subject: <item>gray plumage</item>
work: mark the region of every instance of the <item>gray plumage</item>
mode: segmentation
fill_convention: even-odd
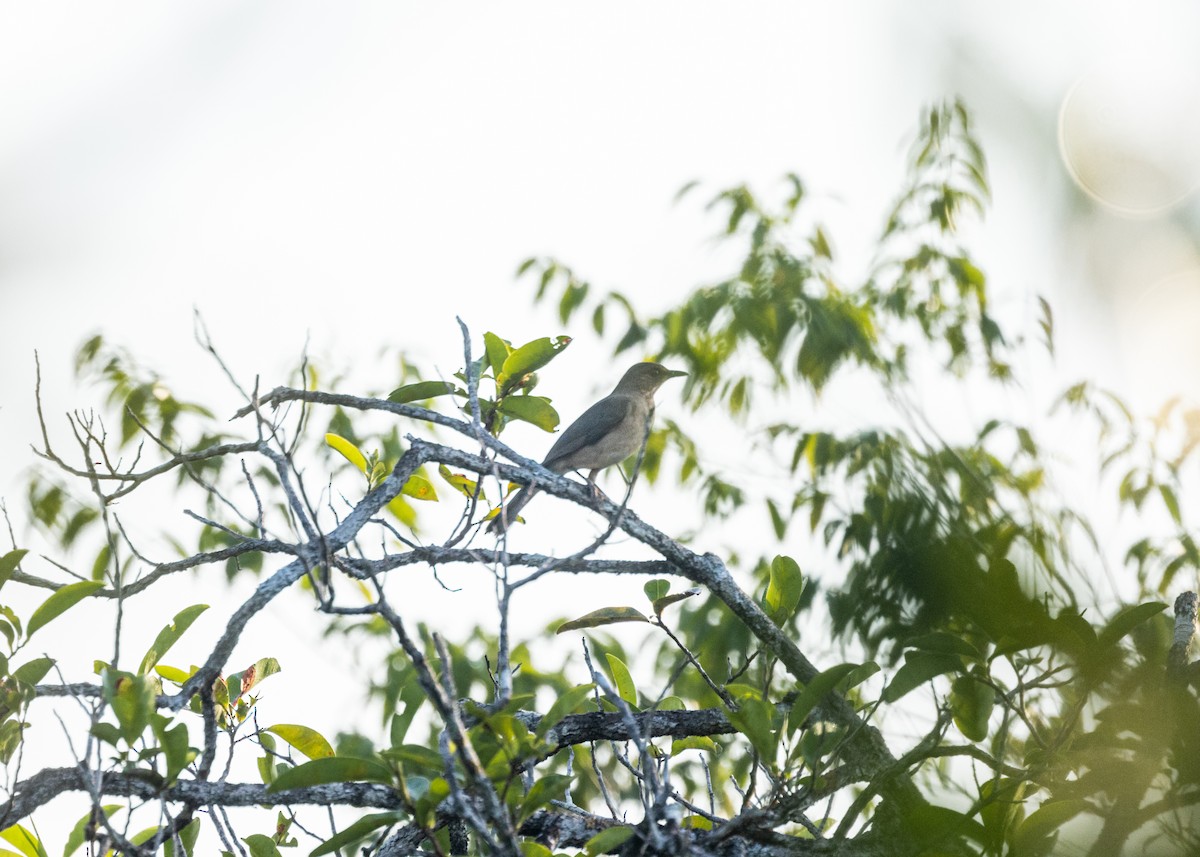
[[[661,384],[672,377],[682,376],[687,373],[670,370],[656,362],[637,363],[627,371],[611,394],[590,407],[565,430],[550,449],[542,463],[547,469],[560,474],[576,470],[589,470],[587,482],[595,491],[595,480],[600,470],[619,463],[639,451],[654,409],[654,394]],[[497,534],[504,531],[537,491],[536,487],[525,486],[510,499],[487,527],[490,533]]]

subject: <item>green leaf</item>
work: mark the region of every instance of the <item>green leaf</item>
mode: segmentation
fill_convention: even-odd
[[[0,723],[0,764],[8,765],[22,744],[24,728],[28,725],[20,721],[13,719]]]
[[[390,811],[364,816],[319,846],[310,853],[309,857],[320,857],[324,855],[333,853],[362,839],[373,830],[394,825],[404,821],[408,818],[404,813],[397,811]]]
[[[987,842],[987,832],[981,824],[965,814],[947,808],[934,805],[925,805],[911,809],[909,817],[912,828],[920,840],[928,840],[942,843],[953,837],[968,837],[980,843]],[[961,849],[956,849],[955,853],[961,853]],[[1017,851],[1013,853],[1024,853]]]
[[[781,625],[792,616],[799,604],[803,589],[803,577],[798,565],[792,558],[779,554],[772,561],[770,568],[770,578],[765,600],[770,617],[777,625]]]
[[[248,692],[266,678],[281,671],[281,667],[275,658],[263,658],[256,661],[254,665],[239,673],[232,674],[225,679],[231,702]]]
[[[995,698],[995,689],[979,680],[972,675],[958,675],[953,682],[949,698],[949,706],[955,723],[964,736],[973,741],[984,741],[988,734],[988,723]]]
[[[104,742],[115,748],[120,740],[120,733],[114,724],[104,722],[95,724],[89,729],[89,733]]]
[[[26,631],[26,639],[32,637],[34,633],[67,610],[85,598],[93,594],[103,586],[102,582],[86,581],[67,585],[56,591],[34,611],[27,624]]]
[[[616,825],[604,830],[589,839],[584,846],[584,852],[589,857],[593,857],[616,850],[633,836],[635,832],[634,828],[626,826]]]
[[[280,772],[274,781],[267,787],[268,792],[275,793],[292,789],[331,783],[365,781],[385,783],[392,783],[392,772],[384,765],[376,761],[352,757],[335,757],[313,760]]]
[[[555,633],[560,634],[568,631],[595,627],[624,622],[639,622],[648,623],[649,619],[632,607],[607,607],[594,611],[576,619],[566,622],[559,626]]]
[[[396,496],[387,505],[388,510],[407,527],[413,527],[416,522],[416,513],[412,506],[400,496]]]
[[[0,832],[0,837],[16,847],[20,853],[26,857],[48,857],[46,850],[36,836],[20,824],[16,824]]]
[[[390,402],[401,403],[408,403],[450,394],[466,395],[465,391],[452,383],[443,381],[424,381],[402,386],[392,391],[387,398]]]
[[[23,558],[29,552],[24,549],[17,549],[9,552],[0,557],[0,587],[2,587],[10,578]]]
[[[339,453],[364,474],[368,472],[367,460],[361,451],[351,442],[345,438],[333,433],[326,433],[325,438],[326,444]]]
[[[1040,850],[1036,846],[1045,841],[1057,829],[1083,811],[1089,808],[1088,802],[1081,799],[1066,799],[1068,800],[1048,801],[1027,817],[1016,829],[1013,840],[1013,853],[1036,853]]]
[[[781,514],[775,501],[768,498],[766,502],[776,537],[779,541],[784,539],[789,522]]]
[[[793,731],[801,726],[815,707],[845,678],[858,669],[860,665],[851,663],[843,663],[823,671],[812,678],[798,695],[788,715],[789,728]]]
[[[565,717],[575,712],[582,703],[589,698],[595,687],[593,683],[577,686],[559,695],[546,714],[538,723],[536,733],[539,738],[544,738],[550,730],[560,722]]]
[[[91,809],[81,817],[73,828],[67,840],[63,853],[63,857],[70,857],[84,842],[87,828],[93,817]],[[115,813],[123,809],[122,805],[117,804],[101,805],[101,809],[106,816],[110,817]]]
[[[174,667],[162,665],[155,665],[154,672],[162,678],[175,683],[183,685],[195,671],[187,671]]]
[[[110,671],[105,674],[104,689],[106,699],[109,703],[118,721],[121,735],[128,745],[132,745],[142,734],[150,722],[150,718],[156,708],[157,681],[149,676],[134,675],[123,672]]]
[[[306,726],[294,724],[276,724],[264,730],[280,737],[310,760],[330,757],[334,756],[334,750],[325,738],[318,732]]]
[[[1181,523],[1181,516],[1179,504],[1177,497],[1173,489],[1169,486],[1164,484],[1159,484],[1159,491],[1165,505],[1172,519],[1177,525]]]
[[[275,759],[269,755],[265,755],[256,759],[256,763],[262,783],[268,785],[274,781],[278,770],[287,766],[283,763],[276,763]]]
[[[709,752],[717,752],[719,747],[712,739],[705,736],[690,736],[685,738],[673,740],[670,752],[672,756],[690,750],[699,750]]]
[[[550,400],[545,397],[529,395],[521,396],[506,396],[499,403],[500,412],[509,417],[530,423],[548,432],[553,432],[560,422],[559,414],[550,404]]]
[[[405,765],[405,769],[409,772],[414,769],[437,776],[444,771],[445,763],[441,755],[436,751],[423,745],[413,744],[403,744],[383,751],[382,755],[387,759],[397,761]]]
[[[553,800],[562,800],[573,779],[572,775],[548,774],[538,779],[521,802],[518,818],[518,824],[529,818],[537,810],[549,804]]]
[[[282,857],[275,842],[269,837],[263,834],[253,834],[243,837],[241,841],[245,843],[249,848],[251,857]]]
[[[505,385],[510,379],[519,379],[545,366],[572,341],[570,337],[560,336],[553,339],[546,337],[534,340],[512,351],[505,359],[497,380],[501,385]]]
[[[423,476],[414,473],[407,481],[403,487],[401,493],[406,496],[425,501],[437,501],[438,499],[436,492],[431,482]]]
[[[1112,645],[1134,630],[1137,626],[1159,614],[1168,606],[1164,603],[1155,601],[1127,607],[1119,611],[1101,631],[1098,636],[1098,641],[1101,646],[1107,646]]]
[[[106,569],[111,559],[111,551],[107,543],[102,546],[95,559],[91,571],[91,579],[95,581],[103,581]]]
[[[606,657],[619,697],[631,706],[637,706],[637,691],[636,686],[626,665],[621,659],[610,653],[606,653]]]
[[[774,707],[764,700],[756,689],[749,688],[749,693],[741,692],[738,711],[728,711],[727,716],[732,724],[747,737],[758,752],[763,763],[769,767],[775,759],[779,736],[773,724],[776,713]]]
[[[41,681],[53,666],[55,661],[48,657],[40,657],[30,661],[15,669],[12,673],[13,677],[24,683],[32,686]]]
[[[454,473],[444,464],[439,464],[438,471],[439,475],[459,492],[468,498],[474,498],[477,494],[477,482],[462,474]],[[481,491],[478,496],[483,496]]]
[[[910,651],[905,653],[906,662],[895,674],[882,695],[883,700],[889,703],[894,702],[931,679],[946,672],[957,671],[963,667],[959,656]]]
[[[522,853],[522,857],[553,857],[553,852],[543,844],[531,839],[522,839],[520,842]]]
[[[691,588],[682,592],[667,595],[653,600],[652,605],[654,612],[657,616],[661,616],[664,609],[672,604],[700,594],[700,588]]]
[[[498,379],[502,371],[504,364],[508,357],[512,353],[512,349],[507,342],[491,332],[486,332],[484,336],[485,349],[488,361],[492,369],[493,377]]]
[[[959,635],[939,631],[919,636],[910,640],[908,645],[913,648],[928,652],[952,655],[960,655],[976,661],[982,660],[982,653],[974,646]]]
[[[145,674],[156,665],[161,658],[192,624],[198,616],[208,609],[208,605],[198,604],[189,607],[179,612],[171,623],[162,629],[145,655],[138,670],[138,674]]]
[[[668,594],[670,587],[670,582],[665,579],[652,579],[644,584],[643,588],[647,598],[652,602],[656,600],[664,597]]]
[[[201,820],[197,817],[179,832],[178,837],[181,842],[186,857],[190,857],[194,854],[195,844],[198,838],[201,826]],[[175,850],[174,842],[169,840],[165,845],[165,857],[175,857]]]
[[[404,685],[401,689],[399,698],[396,703],[396,710],[392,717],[389,732],[390,746],[397,746],[402,743],[416,713],[426,699],[423,691],[414,679]],[[403,709],[399,708],[402,703]]]
[[[810,244],[816,256],[827,259],[832,259],[833,255],[830,243],[823,229],[818,225],[814,231],[813,235],[810,239]]]
[[[196,756],[196,752],[187,742],[187,724],[175,724],[174,729],[155,730],[158,734],[158,744],[162,749],[163,756],[167,763],[167,771],[166,775],[167,785],[174,784],[180,773]]]

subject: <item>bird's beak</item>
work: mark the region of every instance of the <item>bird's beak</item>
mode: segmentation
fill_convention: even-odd
[[[685,377],[689,374],[687,372],[676,370],[668,370],[668,377]]]

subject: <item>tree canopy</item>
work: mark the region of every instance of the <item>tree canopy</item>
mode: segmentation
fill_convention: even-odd
[[[1200,435],[1200,412],[1173,401],[1148,420],[1087,381],[1066,388],[1049,416],[1095,452],[1096,482],[1126,518],[1121,529],[1096,527],[1088,503],[1065,492],[1054,445],[999,407],[982,425],[927,404],[1020,389],[1028,361],[1054,358],[1054,316],[1044,300],[1036,330],[1013,330],[989,304],[989,282],[961,236],[962,222],[985,214],[990,193],[984,156],[962,103],[929,108],[915,135],[906,183],[884,220],[866,279],[848,282],[800,176],[788,175],[775,193],[735,186],[707,201],[739,262],[673,307],[595,286],[562,260],[532,257],[518,271],[569,332],[524,341],[459,323],[460,370],[448,378],[401,359],[390,395],[347,392],[306,360],[289,382],[266,391],[225,365],[201,324],[198,341],[242,401],[233,417],[196,402],[98,335],[78,350],[77,370],[104,390],[104,403],[68,414],[69,453],[39,408],[42,467],[29,483],[29,523],[51,547],[39,557],[18,534],[0,561],[0,585],[48,592],[30,612],[2,606],[0,749],[8,788],[0,813],[7,853],[41,856],[56,835],[69,854],[235,853],[497,854],[910,855],[1179,854],[1199,849],[1200,721],[1189,654],[1196,597],[1179,584],[1200,569],[1184,488]],[[574,337],[592,336],[631,361],[647,356],[688,372],[682,397],[690,419],[659,420],[626,466],[628,488],[611,500],[509,448],[503,432],[516,421],[554,432],[556,372]],[[230,661],[245,631],[297,588],[325,620],[330,647],[375,640],[386,653],[361,701],[379,713],[378,730],[325,735],[303,721],[260,723],[258,700],[304,667],[291,651],[262,651],[252,663]],[[529,483],[595,525],[594,536],[570,551],[521,550],[482,531],[511,489]],[[235,608],[178,603],[145,653],[125,647],[124,606],[189,574],[221,575],[256,578],[256,588]],[[645,600],[564,605],[561,620],[527,640],[514,633],[515,594],[544,586],[552,575],[637,576]],[[463,565],[477,569],[469,597],[495,600],[497,616],[457,639],[420,619],[398,578]],[[64,674],[48,631],[97,602],[115,606],[113,627],[87,629],[98,654],[92,675]],[[155,537],[178,557],[156,560],[143,542],[162,520],[127,520],[123,500],[144,494],[187,514]],[[874,419],[846,428],[798,414],[803,396],[869,403]],[[172,649],[206,610],[226,612],[201,664],[173,661]],[[672,503],[693,503],[701,531],[668,533],[646,483],[675,484]],[[39,828],[47,801],[77,792],[73,829]],[[22,764],[31,743],[62,745],[72,764],[31,771]],[[746,441],[719,458],[705,450],[706,429],[721,422]],[[84,727],[57,729],[56,713],[70,706]],[[644,626],[636,648],[613,626]],[[530,522],[519,540],[546,537]]]

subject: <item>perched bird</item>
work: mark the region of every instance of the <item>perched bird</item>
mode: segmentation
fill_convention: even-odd
[[[585,469],[590,471],[587,477],[588,485],[596,492],[595,479],[600,470],[619,463],[637,452],[643,443],[648,421],[654,412],[654,394],[665,381],[673,377],[686,376],[686,372],[671,370],[655,362],[641,362],[628,369],[611,394],[592,405],[562,433],[542,462],[543,467],[560,474]],[[489,533],[502,533],[539,489],[533,486],[525,486],[507,502],[488,527]]]

